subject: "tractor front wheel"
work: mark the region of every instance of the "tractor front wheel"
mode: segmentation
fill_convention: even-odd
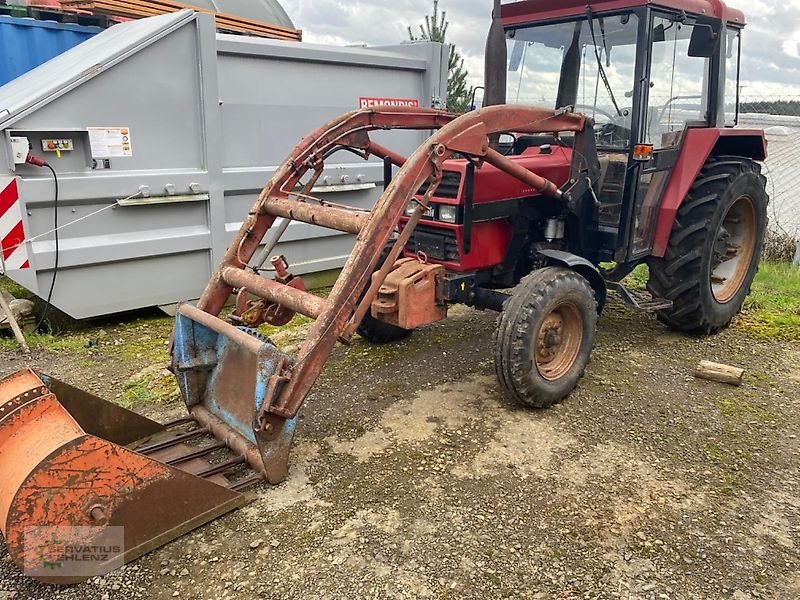
[[[689,333],[712,334],[726,327],[739,312],[749,292],[758,267],[767,224],[768,197],[759,165],[750,159],[734,157],[714,157],[707,162],[678,211],[665,257],[649,260],[650,276],[648,288],[655,296],[673,300],[673,308],[658,313],[659,319],[673,329]]]
[[[381,321],[372,316],[371,312],[367,312],[357,330],[358,334],[370,343],[378,345],[390,343],[402,340],[410,336],[412,331],[387,323]]]
[[[557,267],[547,267],[533,273],[522,280],[504,306],[495,335],[495,366],[498,379],[505,394],[509,399],[529,407],[546,408],[562,400],[572,392],[583,375],[595,343],[598,314],[594,291],[588,281],[579,274],[569,269]]]

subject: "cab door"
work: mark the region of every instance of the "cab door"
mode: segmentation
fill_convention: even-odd
[[[642,88],[646,97],[640,133],[640,144],[652,146],[652,158],[638,165],[635,196],[630,217],[626,260],[630,262],[650,255],[661,199],[680,152],[685,131],[690,127],[710,127],[709,89],[711,58],[706,56],[691,56],[697,53],[692,41],[696,26],[696,20],[681,13],[666,13],[651,11],[650,37],[646,76]]]

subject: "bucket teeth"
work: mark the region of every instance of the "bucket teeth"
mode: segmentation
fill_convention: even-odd
[[[190,421],[177,422],[176,427],[192,430],[172,430],[51,378],[26,370],[0,381],[0,527],[11,557],[27,576],[49,583],[72,584],[108,572],[246,503],[241,490],[262,478],[242,469],[244,458],[231,454],[227,447]],[[75,561],[67,548],[103,548],[91,563]],[[125,425],[150,436],[143,440],[131,440]],[[151,448],[149,456],[132,448]],[[103,438],[102,431],[115,439]]]

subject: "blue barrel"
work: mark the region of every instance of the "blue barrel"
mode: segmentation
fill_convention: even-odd
[[[42,64],[102,31],[100,27],[92,27],[79,25],[5,16],[0,16],[0,86]]]

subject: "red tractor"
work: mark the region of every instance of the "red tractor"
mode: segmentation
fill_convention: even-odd
[[[737,129],[739,55],[744,16],[717,0],[546,0],[527,0],[501,6],[498,0],[487,50],[486,107],[460,116],[437,110],[406,108],[362,109],[335,119],[301,141],[263,190],[197,306],[179,306],[170,363],[189,411],[187,417],[164,427],[29,370],[0,383],[0,478],[3,482],[0,524],[10,552],[20,564],[38,565],[48,540],[30,541],[22,533],[31,526],[66,525],[103,532],[106,525],[124,525],[126,561],[245,502],[240,491],[264,478],[275,484],[285,479],[297,414],[338,341],[347,344],[356,332],[376,343],[407,337],[412,329],[443,319],[454,302],[499,312],[494,353],[498,378],[507,396],[528,406],[547,407],[569,395],[583,374],[595,342],[597,322],[611,288],[677,330],[708,335],[726,327],[741,308],[757,269],[766,225],[768,199],[758,163],[767,155],[763,132]],[[327,299],[310,294],[282,256],[272,258],[273,279],[263,278],[264,266],[291,220],[355,234],[355,248]],[[334,204],[313,195],[330,157],[341,151],[384,162],[386,190],[371,212]],[[297,355],[288,356],[255,330],[262,323],[286,325],[297,312],[315,319]],[[409,158],[371,140],[370,131],[399,129],[434,132]],[[638,265],[649,264],[651,297],[644,299],[618,283]],[[237,310],[227,319],[219,317],[234,292]]]
[[[364,109],[337,118],[301,141],[265,188],[197,306],[179,308],[172,364],[190,409],[198,405],[246,436],[261,451],[269,479],[279,481],[286,468],[268,451],[287,432],[338,340],[347,344],[355,333],[378,344],[405,337],[415,328],[446,318],[449,304],[459,303],[500,312],[495,338],[495,365],[501,386],[509,397],[527,406],[546,407],[567,397],[582,377],[595,342],[597,322],[610,288],[638,307],[655,311],[663,322],[683,332],[709,334],[726,327],[741,308],[757,270],[766,226],[768,198],[759,163],[767,157],[763,131],[737,129],[740,47],[744,16],[716,0],[525,0],[501,6],[497,0],[486,55],[485,107],[460,116],[431,109],[396,108]],[[328,299],[314,297],[290,274],[284,257],[272,259],[277,271],[274,281],[261,277],[262,267],[292,219],[357,235],[354,249]],[[312,194],[331,155],[342,151],[385,162],[385,192],[370,213],[332,204]],[[296,357],[288,357],[267,341],[254,363],[259,378],[242,381],[228,363],[243,359],[216,346],[238,327],[286,323],[297,312],[316,319]],[[396,129],[435,131],[410,157],[402,156],[371,139],[370,131]],[[630,292],[619,282],[641,263],[650,266],[649,297]],[[218,318],[231,293],[238,293],[237,310],[226,324]],[[263,239],[280,217],[283,221],[262,249]]]
[[[603,308],[607,287],[619,292],[629,304],[656,311],[660,320],[676,330],[709,335],[725,327],[740,310],[757,269],[766,223],[767,194],[759,163],[767,156],[763,131],[734,129],[738,115],[740,38],[745,16],[716,0],[642,0],[638,1],[528,0],[502,6],[502,23],[495,21],[487,48],[486,104],[532,104],[587,116],[587,130],[568,134],[507,132],[494,146],[516,165],[553,181],[559,193],[541,193],[486,161],[469,156],[442,164],[442,179],[406,245],[405,255],[445,266],[436,300],[463,303],[502,312],[495,338],[497,376],[509,396],[529,406],[546,407],[568,395],[582,375],[594,343],[597,315]],[[382,341],[403,337],[409,331],[387,324],[374,304],[358,331],[369,340]],[[644,262],[650,267],[649,300],[637,299],[618,282]],[[425,190],[407,208],[406,227]]]

